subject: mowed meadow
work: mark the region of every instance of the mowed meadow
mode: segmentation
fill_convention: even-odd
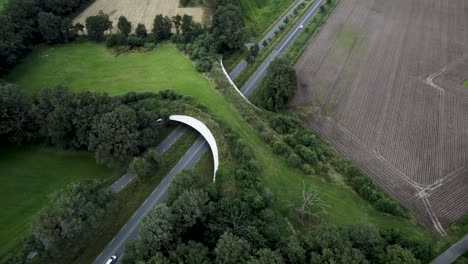
[[[343,184],[324,181],[315,177],[307,176],[289,167],[283,159],[272,153],[271,148],[263,143],[256,131],[245,121],[235,107],[225,99],[214,87],[210,80],[197,72],[191,61],[177,50],[172,44],[159,44],[154,50],[144,53],[133,53],[117,56],[113,54],[102,45],[91,43],[71,44],[38,49],[8,76],[8,80],[18,84],[34,93],[43,87],[64,85],[77,92],[86,90],[104,92],[115,95],[131,91],[150,91],[155,92],[165,89],[171,89],[179,93],[193,97],[207,108],[214,116],[239,133],[244,141],[252,148],[262,170],[264,182],[274,193],[274,209],[281,219],[291,219],[293,212],[287,208],[285,201],[299,202],[300,198],[300,187],[303,183],[317,186],[324,201],[330,206],[323,218],[324,222],[337,224],[368,223],[384,228],[392,227],[400,230],[412,237],[421,237],[431,241],[437,240],[433,233],[409,220],[390,217],[377,211]]]
[[[0,149],[0,208],[2,208],[2,216],[0,220],[0,254],[21,241],[34,214],[48,202],[48,198],[55,190],[73,182],[86,178],[91,179],[110,180],[117,172],[95,163],[94,156],[90,153],[67,150],[61,150],[53,148],[29,146],[25,147],[1,147]]]

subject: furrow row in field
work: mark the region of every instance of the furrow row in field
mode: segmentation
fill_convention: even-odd
[[[383,188],[403,202],[407,194],[415,193],[414,186],[420,189],[441,182],[448,175],[468,162],[468,89],[462,85],[468,70],[468,23],[466,5],[463,0],[446,1],[440,0],[396,0],[392,1],[372,0],[351,0],[341,2],[322,29],[299,59],[296,66],[299,83],[297,95],[290,102],[291,107],[298,106],[298,114],[304,118],[309,126],[331,141],[333,145],[359,164]],[[431,202],[410,202],[421,207],[423,218],[429,216],[431,223],[440,211],[431,208]],[[460,203],[468,203],[468,198],[462,195],[452,207],[453,212],[446,214],[457,216],[466,211]],[[347,142],[332,125],[325,126],[324,121],[335,123],[353,139]],[[406,190],[400,186],[391,187],[401,179],[413,187]],[[365,154],[354,154],[356,144],[366,150]],[[312,115],[308,111],[308,105],[317,110]]]

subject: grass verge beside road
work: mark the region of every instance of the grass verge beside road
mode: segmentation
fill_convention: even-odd
[[[288,8],[295,0],[240,0],[241,8],[242,13],[246,27],[254,30],[254,32],[261,34],[271,26]]]
[[[314,16],[312,20],[304,26],[304,28],[293,43],[282,57],[288,58],[291,62],[295,62],[301,55],[305,49],[313,39],[313,38],[319,30],[320,28],[327,19],[337,4],[338,4],[339,0],[333,0],[331,5],[328,4],[324,5],[326,11],[323,13],[317,12]]]
[[[267,46],[262,49],[257,57],[253,62],[248,64],[246,68],[242,71],[234,81],[239,88],[242,87],[264,61],[277,46],[281,41],[293,27],[304,15],[307,11],[316,1],[308,1],[303,9],[296,15],[292,17],[289,22],[285,25],[283,30],[277,31],[278,32],[270,41]],[[241,59],[246,56],[247,52],[244,52]]]
[[[110,181],[118,176],[117,170],[112,170],[96,164],[94,157],[91,153],[36,146],[26,146],[22,147],[0,147],[0,208],[2,208],[2,216],[0,220],[0,255],[21,241],[29,227],[29,223],[35,213],[48,203],[48,196],[56,190],[62,188],[67,184],[87,178]]]

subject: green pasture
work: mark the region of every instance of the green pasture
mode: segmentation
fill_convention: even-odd
[[[101,44],[85,43],[39,48],[8,76],[8,80],[19,84],[30,91],[38,91],[41,87],[53,86],[61,84],[69,87],[74,91],[102,91],[113,95],[133,91],[159,91],[165,89],[172,89],[179,93],[192,96],[200,103],[206,106],[210,112],[240,134],[244,141],[251,146],[262,170],[264,183],[274,192],[274,209],[282,220],[294,222],[293,210],[287,208],[287,202],[297,202],[301,199],[299,189],[302,183],[316,186],[327,206],[327,214],[322,215],[322,221],[335,224],[368,223],[384,228],[397,228],[412,237],[421,237],[431,242],[438,241],[441,247],[447,241],[427,229],[416,224],[414,220],[407,220],[395,218],[376,211],[372,206],[361,198],[345,185],[333,182],[326,182],[321,179],[303,174],[287,166],[286,162],[272,152],[269,146],[263,143],[255,130],[245,120],[231,103],[227,102],[210,81],[196,71],[190,60],[181,54],[173,45],[167,44],[160,45],[150,52],[126,54],[116,57]]]
[[[20,241],[24,234],[33,215],[48,202],[48,196],[56,190],[72,182],[87,178],[107,180],[117,173],[105,167],[97,165],[92,154],[85,152],[81,152],[42,147],[29,146],[27,147],[0,147],[0,206],[2,210],[0,220],[0,254]]]

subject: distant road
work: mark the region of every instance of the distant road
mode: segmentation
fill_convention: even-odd
[[[468,234],[464,236],[464,237],[454,244],[443,253],[430,263],[433,264],[448,264],[452,263],[463,254],[467,251],[468,251]]]
[[[279,29],[284,23],[284,19],[292,14],[297,7],[302,3],[306,1],[304,0],[300,0],[291,8],[290,8],[288,12],[279,20],[275,26],[271,28],[269,32],[262,38],[258,44],[261,50],[262,49],[264,48],[262,44],[265,40],[269,41],[271,38],[275,36],[275,32],[279,30]],[[244,58],[228,75],[232,78],[230,79],[235,79],[246,67],[248,64],[247,62]]]
[[[95,260],[93,264],[104,264],[111,256],[116,255],[119,257],[119,263],[128,241],[135,240],[138,236],[138,226],[145,215],[150,211],[158,204],[163,202],[167,195],[168,189],[171,182],[179,171],[194,167],[209,148],[208,144],[201,134],[195,142],[160,183],[136,211],[133,215],[122,228],[114,237],[112,240]]]
[[[266,70],[271,62],[276,58],[284,54],[288,48],[294,41],[297,37],[301,31],[301,25],[305,25],[311,20],[313,16],[317,11],[324,0],[316,0],[316,2],[308,9],[304,15],[293,27],[288,33],[280,42],[265,60],[240,90],[248,98],[253,92],[266,75]]]

